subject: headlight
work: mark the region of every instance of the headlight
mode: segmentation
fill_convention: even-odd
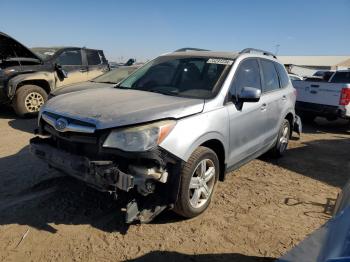
[[[103,147],[113,148],[117,148],[125,151],[136,152],[140,152],[149,150],[161,143],[174,127],[177,121],[168,120],[170,121],[162,121],[144,125],[133,127],[113,130],[108,136],[103,145]]]

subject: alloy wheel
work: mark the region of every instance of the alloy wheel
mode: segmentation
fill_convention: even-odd
[[[192,174],[189,187],[189,199],[190,205],[194,208],[200,208],[209,200],[213,190],[215,182],[215,166],[212,160],[208,159],[202,159],[199,163]]]
[[[287,148],[289,140],[289,126],[287,125],[286,124],[283,128],[281,136],[279,142],[280,142],[280,146],[279,148],[280,152],[284,152]]]
[[[28,94],[25,99],[25,106],[28,112],[32,113],[37,112],[38,112],[40,108],[44,103],[45,102],[44,98],[40,93],[36,92],[32,92]]]

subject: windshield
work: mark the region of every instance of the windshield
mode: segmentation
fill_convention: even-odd
[[[90,81],[93,81],[91,82],[106,83],[111,83],[116,84],[123,80],[124,79],[137,69],[137,67],[125,67],[123,68],[118,68],[110,71]]]
[[[227,59],[221,59],[205,57],[171,57],[162,56],[148,63],[122,82],[117,87],[121,88],[139,90],[151,92],[156,92],[168,95],[189,97],[194,98],[200,98],[204,99],[214,97],[217,93],[221,83],[224,80],[229,68],[233,64],[233,60]]]
[[[31,48],[32,51],[41,58],[41,59],[46,60],[50,59],[60,48]]]

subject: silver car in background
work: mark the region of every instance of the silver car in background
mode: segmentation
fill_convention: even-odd
[[[215,186],[218,180],[224,181],[226,173],[235,169],[268,151],[277,156],[283,155],[286,150],[290,136],[297,119],[294,109],[296,93],[284,67],[272,53],[254,49],[246,49],[238,53],[189,50],[182,50],[160,56],[146,64],[113,88],[87,90],[59,96],[49,100],[40,112],[38,132],[43,136],[31,139],[31,151],[51,166],[81,180],[102,191],[113,192],[117,195],[127,193],[128,199],[126,205],[126,222],[149,222],[164,209],[170,208],[184,217],[194,217],[206,210],[214,193]]]

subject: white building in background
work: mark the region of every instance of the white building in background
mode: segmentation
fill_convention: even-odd
[[[350,55],[348,56],[278,56],[278,58],[281,62],[285,64],[289,72],[304,76],[308,76],[313,75],[314,72],[321,70],[333,70],[350,69]]]

